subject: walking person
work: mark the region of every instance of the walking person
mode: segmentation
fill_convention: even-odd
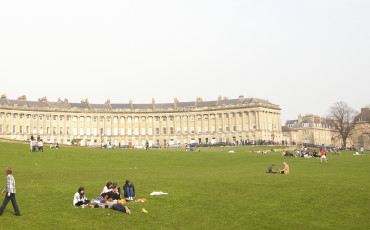
[[[326,153],[322,148],[320,151],[321,155],[320,160],[321,158],[321,164],[323,160],[324,158],[326,163],[327,163],[327,161]]]
[[[3,203],[0,209],[0,216],[1,216],[3,212],[9,201],[10,200],[11,200],[14,210],[16,216],[21,216],[17,203],[15,197],[16,190],[15,187],[15,182],[14,178],[12,174],[12,168],[8,167],[7,169],[6,167],[7,179],[7,185],[5,189],[0,193],[4,194],[6,192],[5,198]]]

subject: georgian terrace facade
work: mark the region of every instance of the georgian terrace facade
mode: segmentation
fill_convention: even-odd
[[[241,95],[238,99],[219,98],[214,101],[204,101],[200,98],[190,102],[180,102],[175,98],[173,103],[155,103],[154,98],[151,104],[135,104],[131,101],[127,104],[115,104],[108,101],[104,104],[90,104],[87,99],[77,103],[70,103],[67,99],[49,103],[46,98],[42,98],[37,101],[28,101],[24,95],[16,100],[9,99],[3,94],[0,99],[0,138],[14,140],[28,141],[32,134],[35,138],[39,136],[47,143],[70,144],[78,139],[80,146],[99,146],[104,144],[119,145],[144,145],[147,140],[150,145],[168,146],[174,144],[182,145],[193,143],[207,143],[267,140],[280,143],[283,137],[281,129],[280,107],[265,100],[254,98],[245,98]]]

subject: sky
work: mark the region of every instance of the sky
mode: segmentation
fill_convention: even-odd
[[[180,101],[194,101],[199,96],[205,100],[217,100],[218,96],[236,98],[240,95],[264,99],[280,106],[282,121],[296,119],[299,114],[327,115],[334,102],[344,101],[357,111],[370,104],[369,94],[370,74],[370,1],[366,0],[209,0],[125,0],[99,1],[65,0],[61,1],[39,0],[29,0],[10,1],[0,0],[0,94],[6,94],[8,98],[15,99],[24,94],[29,101],[46,96],[50,102],[66,98],[71,102],[78,102],[87,98],[90,103],[104,103],[108,98],[113,103],[128,103],[130,99],[135,103],[151,103],[153,97],[157,103],[172,103],[175,97]]]

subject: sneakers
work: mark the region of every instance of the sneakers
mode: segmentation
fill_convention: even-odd
[[[124,206],[126,211],[126,214],[131,214],[131,213],[130,209],[126,206]]]

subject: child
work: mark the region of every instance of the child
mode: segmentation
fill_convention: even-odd
[[[10,200],[11,200],[14,210],[16,216],[21,216],[18,206],[16,202],[15,195],[16,191],[15,186],[15,182],[14,178],[12,174],[12,168],[8,167],[7,169],[6,167],[7,179],[7,187],[0,193],[4,194],[6,192],[5,198],[3,203],[0,209],[0,216],[1,216],[3,212],[9,201]]]

